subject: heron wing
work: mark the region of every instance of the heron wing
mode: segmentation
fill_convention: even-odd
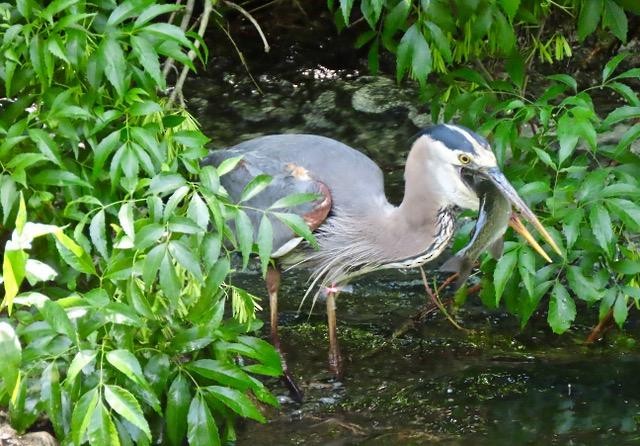
[[[326,218],[331,208],[331,195],[326,185],[310,176],[306,169],[291,162],[285,163],[273,157],[257,152],[229,149],[213,151],[201,164],[219,165],[223,160],[242,154],[242,159],[233,170],[221,177],[221,183],[227,191],[230,197],[234,202],[238,202],[246,185],[257,176],[264,174],[271,176],[271,181],[265,189],[253,197],[243,203],[253,226],[255,236],[265,211],[279,199],[298,193],[313,193],[320,197],[316,200],[304,203],[288,208],[276,209],[277,212],[292,213],[302,217],[312,231],[316,229]],[[290,228],[271,213],[266,213],[273,226],[273,256],[278,257],[287,253],[297,246],[302,240]]]

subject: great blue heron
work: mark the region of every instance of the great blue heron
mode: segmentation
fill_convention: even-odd
[[[202,163],[218,165],[225,159],[241,155],[242,160],[233,171],[220,179],[232,199],[238,200],[246,184],[260,174],[269,174],[273,180],[266,189],[246,203],[249,208],[265,210],[277,200],[296,192],[311,192],[319,194],[319,200],[290,209],[303,218],[315,233],[319,248],[313,249],[286,226],[274,219],[273,256],[279,266],[301,266],[311,270],[312,286],[325,287],[330,346],[329,353],[330,368],[338,376],[341,370],[341,359],[336,334],[335,299],[340,286],[355,276],[379,269],[416,267],[433,260],[443,252],[454,233],[455,208],[478,209],[478,197],[463,175],[464,171],[487,178],[509,199],[517,211],[538,230],[550,245],[559,252],[554,241],[498,168],[496,159],[486,139],[460,125],[440,124],[425,129],[416,137],[406,161],[404,198],[399,206],[391,205],[384,194],[383,172],[372,160],[362,153],[338,141],[317,135],[285,134],[258,137],[224,150],[213,151]],[[279,267],[269,267],[266,278],[270,302],[271,337],[274,344],[279,350],[277,326],[277,298],[280,279]],[[252,210],[249,214],[256,229],[263,213]]]

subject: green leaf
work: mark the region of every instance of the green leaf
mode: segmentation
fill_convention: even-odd
[[[94,156],[92,170],[92,175],[94,179],[99,177],[103,172],[105,164],[108,158],[120,143],[121,130],[119,129],[114,131],[104,138],[96,145],[92,145],[92,149],[94,150]]]
[[[161,38],[175,41],[181,44],[181,45],[190,49],[195,49],[192,44],[187,38],[183,30],[177,26],[167,23],[158,22],[148,25],[139,30],[142,31],[153,34]]]
[[[66,312],[60,304],[55,301],[47,300],[39,310],[45,320],[55,332],[66,335],[71,341],[76,341],[76,332]]]
[[[80,272],[91,275],[95,275],[96,273],[92,258],[72,239],[60,231],[54,234],[56,237],[56,247],[63,260],[71,267]]]
[[[199,262],[194,253],[186,247],[184,245],[180,240],[173,240],[168,243],[168,249],[174,260],[186,270],[192,274],[195,279],[199,282],[203,282],[203,277]]]
[[[135,246],[137,249],[144,250],[152,246],[159,244],[163,238],[165,234],[165,228],[163,225],[156,223],[151,223],[143,226],[135,235]]]
[[[97,351],[93,350],[82,350],[77,352],[73,359],[69,365],[65,379],[65,383],[68,387],[72,387],[74,383],[76,377],[80,371],[95,359],[97,355]]]
[[[426,25],[429,30],[432,39],[436,47],[441,54],[444,59],[447,63],[451,63],[453,58],[451,51],[450,46],[449,40],[442,30],[436,23],[431,21],[427,21]]]
[[[564,113],[558,121],[558,138],[560,145],[558,165],[561,165],[574,151],[580,137],[575,132],[575,121],[569,113]]]
[[[246,213],[242,209],[238,209],[235,220],[237,238],[243,261],[243,270],[247,267],[253,243],[253,227],[251,221]]]
[[[365,19],[371,28],[372,29],[377,29],[377,24],[381,14],[384,0],[361,0],[361,11]]]
[[[534,147],[533,149],[535,152],[539,160],[549,167],[550,167],[554,170],[557,170],[557,166],[556,164],[548,153],[540,148]]]
[[[186,130],[177,131],[173,136],[174,141],[185,146],[186,147],[196,149],[201,149],[210,140],[203,133],[199,131]]]
[[[618,93],[626,102],[633,106],[640,106],[640,99],[636,91],[632,88],[624,83],[613,81],[614,82],[609,82],[606,86],[611,89]]]
[[[136,10],[135,3],[130,1],[125,1],[120,4],[112,11],[107,20],[107,26],[114,26],[135,15],[137,11]]]
[[[190,403],[187,419],[187,438],[190,445],[195,445],[220,446],[220,439],[218,430],[216,424],[203,396],[201,393],[197,393]]]
[[[204,230],[207,230],[209,225],[210,219],[208,207],[197,192],[194,192],[189,203],[187,211],[187,217],[193,221]]]
[[[615,303],[613,307],[613,313],[614,319],[619,328],[621,328],[626,320],[628,315],[628,299],[626,295],[622,292],[617,295]]]
[[[84,443],[84,439],[98,402],[99,398],[98,388],[94,387],[80,397],[73,410],[71,422],[71,434],[74,444],[77,445]]]
[[[164,220],[170,219],[174,214],[175,209],[177,208],[189,192],[190,190],[189,186],[184,186],[178,187],[166,203],[163,215]]]
[[[217,167],[217,172],[218,176],[222,176],[229,172],[233,170],[242,159],[242,156],[228,158],[222,161]]]
[[[606,200],[606,204],[613,214],[620,218],[624,223],[626,225],[634,231],[640,231],[640,206],[636,203],[629,200],[616,198],[611,198]]]
[[[161,105],[154,101],[146,100],[145,101],[137,102],[132,105],[129,109],[129,113],[133,116],[148,116],[157,113],[162,113],[163,109]]]
[[[120,444],[118,433],[114,423],[109,412],[104,405],[103,400],[98,400],[97,404],[90,420],[88,428],[88,435],[89,443],[93,445],[100,445],[119,446]]]
[[[350,22],[350,16],[354,1],[355,0],[340,0],[340,9],[345,23],[347,26]]]
[[[265,418],[247,396],[242,392],[231,388],[219,386],[208,386],[204,388],[210,396],[211,395],[235,412],[243,417],[252,419],[261,423],[266,422]]]
[[[617,273],[628,275],[633,275],[640,274],[640,261],[636,260],[627,259],[623,259],[616,262],[614,262],[612,266],[614,271]]]
[[[128,390],[116,385],[104,385],[104,398],[111,408],[123,418],[138,428],[145,434],[150,442],[152,438],[149,426],[140,405],[134,396]]]
[[[186,234],[200,234],[206,230],[187,217],[174,216],[169,219],[168,223],[168,227],[169,231],[174,232]]]
[[[171,12],[180,10],[184,7],[179,4],[153,4],[148,7],[144,9],[136,19],[134,23],[134,29],[138,28],[155,18],[161,15]]]
[[[218,171],[212,166],[207,165],[202,167],[200,171],[200,185],[208,191],[213,193],[217,193],[219,189],[220,185]]]
[[[317,249],[318,245],[310,229],[307,225],[303,218],[296,214],[275,212],[272,214],[286,225],[296,234],[303,237],[313,248]]]
[[[615,56],[606,63],[603,69],[602,74],[602,82],[604,83],[608,80],[610,76],[615,70],[621,61],[625,59],[629,54],[627,53],[622,53]]]
[[[400,42],[398,48],[396,70],[397,82],[401,81],[410,64],[411,68],[411,76],[419,82],[421,88],[425,88],[427,77],[432,69],[432,62],[431,51],[418,25],[415,22],[405,33]]]
[[[398,30],[405,26],[406,21],[408,17],[411,6],[411,0],[400,0],[385,16],[383,27],[383,39],[385,42],[390,41]]]
[[[512,22],[519,8],[520,4],[520,0],[498,0],[501,7],[506,14],[510,22]]]
[[[254,177],[244,188],[240,198],[239,202],[247,201],[261,192],[267,187],[268,187],[272,180],[271,175],[261,174]]]
[[[118,218],[121,226],[125,233],[131,240],[135,239],[134,221],[133,210],[133,206],[132,202],[125,202],[120,208],[118,214]]]
[[[571,325],[576,315],[576,310],[575,303],[561,283],[557,282],[551,292],[551,298],[549,303],[548,316],[547,320],[554,333],[561,334],[565,332]]]
[[[5,294],[0,306],[0,309],[5,307],[8,309],[8,313],[11,314],[13,304],[13,300],[18,293],[21,284],[25,277],[26,271],[26,263],[28,256],[24,251],[20,250],[13,251],[5,250],[3,258],[3,267],[2,271],[4,283]]]
[[[106,357],[107,361],[128,378],[140,385],[146,388],[150,387],[142,371],[140,364],[135,356],[127,350],[121,349],[107,351]]]
[[[166,174],[162,173],[155,176],[152,180],[149,186],[149,194],[162,194],[174,191],[179,188],[186,184],[186,180],[182,175],[176,174]]]
[[[271,222],[268,216],[265,214],[262,218],[259,227],[257,239],[259,258],[260,256],[262,274],[265,276],[269,262],[273,247],[273,230]]]
[[[144,283],[150,287],[155,280],[156,275],[164,259],[166,253],[166,249],[165,245],[157,245],[148,253],[144,259],[143,263],[143,267],[142,276]]]
[[[251,387],[252,382],[247,374],[236,366],[232,364],[222,362],[217,360],[207,359],[201,359],[186,364],[187,369],[194,372],[203,377],[212,379],[223,385],[235,388],[244,391]]]
[[[0,393],[4,393],[10,395],[14,392],[14,388],[17,382],[22,359],[22,348],[19,339],[12,326],[5,322],[0,322],[0,357],[3,359],[0,362],[0,379],[1,384],[0,388],[5,391]]]
[[[554,80],[568,86],[572,91],[576,92],[577,90],[577,81],[572,76],[565,74],[553,74],[555,75],[550,75],[546,77],[549,79]]]
[[[165,422],[167,437],[171,446],[182,446],[187,430],[187,417],[189,406],[192,396],[189,382],[182,373],[179,373],[173,381],[167,393],[167,399],[165,417]]]
[[[517,250],[513,250],[504,254],[498,261],[495,268],[494,273],[495,298],[496,306],[499,305],[501,298],[507,283],[514,271],[518,258],[518,254]]]
[[[319,199],[323,196],[313,193],[293,193],[295,194],[288,195],[280,199],[279,199],[270,206],[269,209],[273,209],[290,208],[306,203],[314,201]]]
[[[609,28],[614,35],[621,41],[624,43],[627,39],[628,25],[627,17],[623,9],[615,1],[609,0],[604,2],[604,8],[602,20],[602,26],[605,28]]]
[[[78,186],[85,187],[89,189],[93,189],[93,186],[72,172],[54,169],[43,169],[36,174],[30,177],[30,181],[32,184],[61,187]]]
[[[529,296],[534,296],[536,267],[535,266],[535,256],[532,250],[525,246],[519,250],[518,263],[518,268],[522,281]]]
[[[91,240],[96,249],[104,259],[109,259],[106,238],[106,234],[105,213],[104,209],[102,209],[96,213],[91,220],[89,227],[89,231]]]
[[[595,302],[601,299],[602,293],[600,288],[596,282],[589,279],[583,275],[580,268],[576,266],[569,266],[567,270],[567,278],[569,286],[578,298],[588,302]]]
[[[595,205],[590,208],[589,219],[592,231],[600,247],[609,255],[611,254],[611,246],[614,236],[610,215],[605,207],[601,205]]]
[[[499,43],[497,47],[498,52],[505,55],[511,53],[515,46],[517,37],[514,31],[514,28],[509,22],[502,12],[498,10],[494,10],[493,25],[492,29],[495,31],[496,38]]]
[[[0,176],[0,207],[2,210],[2,224],[6,225],[7,221],[16,202],[19,196],[17,192],[15,181],[6,175]]]
[[[584,0],[579,15],[577,28],[579,40],[582,41],[589,35],[593,33],[597,27],[603,10],[603,4],[605,1],[609,2],[609,0]]]
[[[567,250],[571,249],[577,240],[580,233],[581,227],[584,217],[584,212],[582,208],[573,209],[565,218],[563,222],[563,232],[565,236],[567,245]]]
[[[41,129],[34,128],[28,130],[29,137],[35,142],[40,152],[50,161],[61,167],[62,167],[62,162],[60,158],[60,150],[55,142],[48,133]]]
[[[176,303],[181,293],[182,282],[179,278],[175,269],[169,257],[165,255],[162,258],[160,265],[160,273],[159,280],[161,289],[169,300]]]
[[[608,127],[619,122],[640,117],[640,106],[628,106],[624,105],[615,109],[604,119],[603,124],[604,126]]]
[[[62,405],[62,395],[59,381],[60,377],[59,371],[56,362],[51,362],[43,371],[40,382],[40,400],[45,403],[45,411],[50,421],[54,428],[57,437],[63,437],[65,433],[66,427]]]
[[[120,97],[123,97],[125,93],[125,76],[128,71],[123,51],[118,41],[114,38],[108,35],[102,42],[98,51],[98,55],[100,62],[104,68],[104,72],[108,80],[113,86]]]

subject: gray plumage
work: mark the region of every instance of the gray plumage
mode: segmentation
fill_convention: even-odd
[[[412,150],[410,156],[415,159],[414,168],[406,168],[407,186],[403,205],[396,207],[390,204],[385,197],[382,171],[372,160],[362,153],[340,142],[317,135],[286,134],[261,137],[241,143],[228,149],[213,152],[202,163],[217,165],[227,158],[242,155],[244,161],[235,169],[220,179],[234,201],[238,199],[243,188],[252,178],[261,173],[270,174],[274,179],[270,186],[246,204],[263,210],[278,199],[295,192],[319,192],[319,182],[328,187],[332,204],[331,213],[315,232],[320,249],[314,250],[305,246],[278,259],[285,266],[302,266],[313,270],[313,283],[324,285],[341,282],[350,277],[384,267],[399,267],[397,261],[418,258],[425,262],[442,252],[453,233],[451,206],[444,201],[428,195],[428,191],[438,187],[432,176],[424,175],[420,166],[428,155],[422,148]],[[274,222],[274,252],[296,237],[288,228]],[[316,203],[291,210],[301,216],[310,211]],[[308,180],[302,175],[293,175],[292,168],[303,168],[308,174]],[[444,217],[449,223],[443,232],[436,223]],[[261,215],[253,212],[250,216],[256,227]],[[430,249],[430,255],[424,255]]]

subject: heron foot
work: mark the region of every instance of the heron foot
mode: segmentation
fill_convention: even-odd
[[[302,403],[304,394],[293,377],[287,369],[283,369],[283,375],[281,379],[283,383],[287,388],[289,392],[289,396],[297,403]]]

